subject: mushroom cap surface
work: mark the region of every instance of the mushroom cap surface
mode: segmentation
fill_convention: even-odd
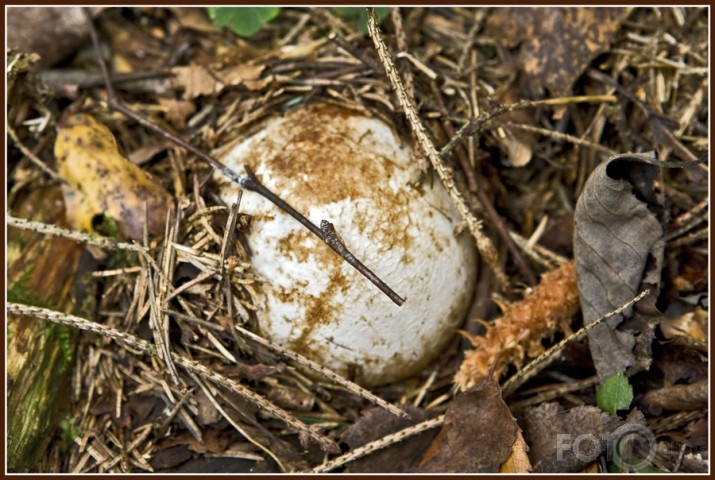
[[[239,208],[254,217],[246,238],[252,252],[251,265],[261,283],[262,297],[257,314],[260,332],[271,341],[303,355],[343,375],[356,374],[355,380],[369,387],[403,379],[421,370],[443,350],[463,321],[472,296],[477,268],[474,244],[469,234],[454,235],[460,217],[444,187],[437,181],[414,187],[409,184],[418,174],[411,146],[403,144],[392,128],[380,119],[371,118],[329,105],[319,104],[297,108],[263,123],[258,132],[243,139],[220,160],[239,173],[247,163],[262,183],[318,226],[323,219],[331,222],[349,250],[405,300],[401,308],[306,228],[259,194],[244,190]],[[221,179],[221,198],[229,204],[236,201],[239,187]]]

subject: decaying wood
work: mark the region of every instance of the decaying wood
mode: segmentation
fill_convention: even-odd
[[[7,442],[9,470],[23,472],[33,470],[44,454],[56,427],[61,408],[67,406],[66,389],[67,375],[71,367],[76,334],[69,328],[33,321],[23,316],[7,315],[8,433]],[[87,278],[78,277],[84,250],[78,243],[65,238],[52,237],[29,231],[10,228],[8,232],[8,300],[48,305],[60,311],[82,312],[89,306],[71,297],[76,282],[87,282]],[[21,215],[28,215],[31,219],[62,224],[65,220],[59,187],[32,190],[13,211]]]
[[[310,439],[319,444],[321,448],[330,453],[339,453],[339,448],[334,441],[316,432],[279,407],[273,404],[249,389],[239,382],[226,377],[189,358],[172,352],[171,356],[173,362],[190,372],[196,374],[228,389],[259,405],[268,413],[280,419]],[[44,319],[59,324],[77,328],[109,337],[123,345],[153,356],[158,354],[156,347],[148,342],[133,335],[117,331],[79,317],[70,315],[65,315],[59,312],[39,307],[34,307],[22,304],[8,303],[7,308],[8,312],[38,319]]]

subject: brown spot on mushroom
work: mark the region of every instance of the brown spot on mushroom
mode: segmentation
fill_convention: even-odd
[[[384,210],[392,212],[381,224],[370,223],[367,211],[360,215],[356,227],[372,238],[390,241],[388,248],[400,247],[406,250],[410,247],[412,239],[406,230],[406,220],[402,212],[414,195],[407,193],[401,188],[394,192],[388,181],[396,167],[389,158],[376,155],[374,162],[351,162],[359,150],[372,148],[371,132],[358,142],[350,140],[350,124],[346,122],[336,122],[335,118],[343,118],[352,115],[334,106],[318,105],[287,114],[282,129],[291,133],[285,143],[278,145],[272,138],[266,138],[254,147],[255,158],[262,158],[269,171],[281,173],[271,176],[274,183],[273,190],[282,192],[285,199],[300,211],[306,212],[314,205],[325,204],[350,199],[370,198],[381,208],[390,205]],[[298,190],[302,190],[300,195],[292,195]],[[404,189],[412,188],[404,185]]]
[[[306,313],[302,323],[304,327],[299,336],[290,342],[290,348],[298,353],[315,358],[324,358],[324,352],[321,351],[321,345],[312,340],[314,329],[320,325],[340,320],[341,308],[326,299],[333,298],[337,291],[346,293],[349,286],[348,280],[341,271],[336,270],[331,273],[327,287],[320,297],[310,296],[294,290],[293,293],[304,297],[306,301]]]

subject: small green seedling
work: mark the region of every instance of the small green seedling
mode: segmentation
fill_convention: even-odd
[[[332,7],[332,10],[341,17],[347,19],[357,19],[360,31],[364,34],[368,34],[367,21],[368,18],[367,7]],[[379,20],[381,21],[390,13],[390,7],[376,7],[375,12]]]
[[[208,7],[208,13],[214,24],[220,27],[230,27],[234,33],[242,37],[250,37],[262,29],[265,24],[277,16],[281,7]]]
[[[623,374],[619,373],[612,376],[603,383],[597,390],[597,404],[600,409],[613,415],[619,410],[624,410],[629,408],[633,398],[633,389],[628,380]]]
[[[79,437],[82,433],[81,428],[76,424],[76,420],[69,416],[68,416],[61,420],[58,426],[60,433],[60,442],[64,453],[68,454],[71,446],[75,438]]]

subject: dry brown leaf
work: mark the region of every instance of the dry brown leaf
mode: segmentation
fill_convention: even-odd
[[[591,61],[599,54],[607,50],[622,22],[629,15],[630,9],[620,7],[598,8],[570,7],[534,7],[530,8],[495,9],[488,19],[486,31],[504,46],[511,47],[521,44],[519,64],[526,77],[526,84],[533,88],[539,97],[541,88],[546,88],[554,95],[566,95],[570,93],[573,83],[583,72]]]
[[[184,98],[188,100],[204,95],[213,95],[219,92],[222,87],[216,78],[211,75],[204,66],[192,64],[188,66],[181,66],[172,68],[172,73],[175,75],[172,82],[176,88],[184,90]]]
[[[187,7],[171,7],[170,9],[173,15],[175,15],[181,26],[193,30],[204,33],[213,33],[220,32],[220,30],[209,18],[205,8]]]
[[[127,239],[142,240],[145,221],[145,202],[148,233],[156,235],[163,232],[168,211],[171,204],[171,196],[145,172],[120,154],[116,141],[109,129],[89,115],[79,114],[63,119],[56,138],[55,151],[60,176],[68,182],[63,189],[68,222],[74,229],[93,231],[93,217],[103,214],[116,221],[120,234]]]
[[[623,423],[618,417],[610,415],[593,406],[582,406],[566,410],[555,403],[544,403],[529,410],[525,416],[525,439],[530,447],[529,456],[536,472],[556,472],[563,473],[580,471],[592,461],[582,455],[578,455],[572,445],[581,435],[591,435],[597,440],[612,432]],[[583,449],[594,447],[589,440],[582,445]],[[603,446],[597,445],[598,450]]]
[[[531,472],[532,468],[527,452],[528,452],[528,446],[523,437],[521,430],[519,429],[517,433],[517,438],[513,446],[511,455],[507,461],[500,467],[500,473],[527,473]]]
[[[194,102],[183,100],[178,100],[170,98],[158,97],[159,103],[167,119],[178,129],[183,129],[186,125],[186,118],[196,111],[196,106]]]
[[[219,94],[228,86],[237,86],[245,82],[257,82],[266,66],[257,64],[244,64],[226,67],[222,69],[194,64],[187,66],[175,67],[171,70],[174,74],[173,83],[175,87],[184,90],[184,99],[189,100],[201,96],[210,96]]]
[[[241,65],[232,66],[221,70],[218,75],[224,84],[234,86],[239,85],[247,81],[255,81],[259,79],[266,65],[245,64]]]
[[[445,414],[444,425],[421,461],[418,471],[422,473],[496,473],[512,454],[512,448],[516,441],[519,428],[502,398],[500,388],[490,380],[467,392],[456,396],[449,405]]]
[[[540,284],[527,292],[522,300],[508,306],[501,318],[497,319],[483,337],[463,332],[475,348],[466,352],[464,360],[455,378],[455,382],[463,390],[484,380],[493,364],[498,361],[495,373],[495,379],[511,364],[519,367],[526,356],[534,358],[543,352],[542,339],[551,335],[561,326],[564,330],[568,328],[568,324],[579,308],[579,297],[576,285],[576,276],[573,262],[567,262],[560,267],[543,275]]]

